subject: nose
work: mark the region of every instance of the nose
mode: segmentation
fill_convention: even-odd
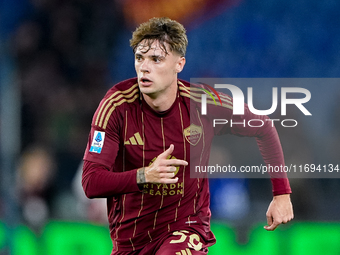
[[[143,73],[148,73],[150,72],[148,60],[146,59],[141,63],[140,67],[140,71]]]

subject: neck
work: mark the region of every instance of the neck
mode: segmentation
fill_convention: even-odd
[[[175,86],[170,87],[166,93],[164,91],[161,93],[156,94],[158,95],[148,95],[143,93],[143,95],[144,99],[149,106],[154,110],[158,112],[162,112],[168,110],[172,105],[175,102],[177,94],[177,82]]]

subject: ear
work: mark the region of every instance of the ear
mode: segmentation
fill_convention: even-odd
[[[176,65],[176,73],[180,73],[183,69],[186,62],[186,61],[185,57],[180,57]]]

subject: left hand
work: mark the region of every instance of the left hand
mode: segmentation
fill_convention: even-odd
[[[272,201],[269,206],[266,214],[267,220],[267,224],[269,224],[263,227],[268,231],[272,231],[276,229],[280,224],[284,224],[288,222],[294,218],[293,209],[292,204],[290,198],[290,194],[286,194],[282,195],[274,196]]]

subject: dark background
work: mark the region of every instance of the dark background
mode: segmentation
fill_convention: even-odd
[[[92,116],[105,92],[116,82],[135,76],[133,53],[129,46],[131,33],[139,23],[153,16],[168,16],[182,22],[187,29],[189,42],[186,65],[179,77],[187,80],[198,77],[275,78],[338,78],[340,73],[339,45],[340,41],[340,2],[335,0],[327,1],[303,0],[269,1],[242,0],[238,1],[187,0],[183,1],[156,1],[102,0],[96,1],[64,0],[2,0],[0,8],[1,34],[1,73],[0,94],[2,111],[0,116],[1,148],[1,181],[0,219],[16,222],[22,222],[38,230],[50,219],[86,220],[105,224],[105,210],[102,202],[91,203],[84,199],[76,173],[80,165],[87,141]],[[309,105],[312,117],[297,116],[300,120],[298,128],[288,130],[278,127],[287,163],[300,164],[339,164],[340,123],[339,90],[337,83],[329,84],[326,79],[322,82],[305,87],[313,93]],[[259,221],[265,221],[265,212],[272,197],[270,179],[212,179],[211,203],[214,220],[221,220],[240,229]],[[339,221],[339,175],[334,174],[330,179],[291,178],[296,221]],[[261,159],[254,139],[248,139],[228,136],[223,140],[219,140],[211,153],[218,157],[220,152],[218,145],[227,149],[226,153],[219,156],[236,165],[261,164]],[[268,91],[261,87],[256,87],[257,98],[268,100]]]

